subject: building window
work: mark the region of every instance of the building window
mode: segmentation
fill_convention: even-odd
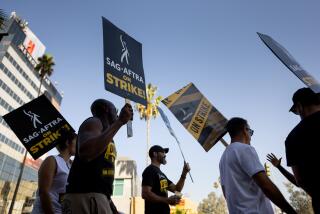
[[[20,171],[21,164],[22,163],[0,152],[0,157],[3,156],[0,160],[0,180],[11,181],[15,181],[18,179],[18,175]],[[26,165],[22,176],[22,180],[25,181],[37,182],[38,178],[37,172],[38,170],[32,168]]]
[[[113,185],[113,196],[121,196],[123,195],[124,183],[124,179],[115,179]]]
[[[28,96],[31,100],[35,98],[34,97],[23,85],[11,72],[8,68],[1,63],[0,62],[0,67],[3,71],[12,81],[13,82]]]
[[[2,134],[0,132],[0,141],[1,141],[13,149],[23,154],[24,154],[25,149],[21,147],[21,146],[14,142],[13,141]]]
[[[0,117],[0,124],[4,125],[5,127],[10,128],[1,116]]]
[[[0,87],[4,90],[14,99],[21,105],[24,105],[24,103],[22,99],[8,86],[0,79]]]
[[[15,109],[0,97],[0,105],[4,107],[2,108],[4,108],[10,112],[14,110]]]
[[[30,84],[37,92],[39,88],[38,87],[30,78],[26,73],[18,64],[11,55],[7,52],[6,52],[5,56],[18,71]],[[30,69],[33,70],[33,69],[34,68]],[[38,76],[37,78],[39,78]]]

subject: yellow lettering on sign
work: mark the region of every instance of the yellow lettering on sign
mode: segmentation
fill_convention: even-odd
[[[60,129],[54,132],[48,131],[44,133],[43,134],[42,136],[44,137],[41,141],[35,144],[31,147],[30,148],[30,152],[33,154],[35,154],[39,152],[44,149],[45,149],[53,143],[58,139],[61,137],[60,130]],[[64,124],[61,128],[68,128],[70,131],[70,126],[69,128],[68,124]]]
[[[146,99],[146,97],[145,90],[142,89],[136,86],[131,83],[131,79],[126,78],[122,79],[112,75],[111,73],[107,73],[106,78],[107,83],[116,87],[124,91],[128,92],[132,94],[140,97],[144,99]]]
[[[212,106],[209,102],[204,96],[201,100],[201,101],[188,127],[189,132],[198,140],[203,129],[204,128],[210,112],[212,108]]]

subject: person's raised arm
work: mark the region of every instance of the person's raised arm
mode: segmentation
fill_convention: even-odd
[[[293,174],[292,174],[283,167],[281,166],[281,162],[282,158],[278,159],[273,153],[267,155],[267,160],[272,163],[272,165],[278,169],[283,175],[284,176],[292,183],[297,186],[298,186],[298,185],[295,178]]]
[[[276,205],[281,209],[287,213],[290,214],[295,214],[296,212],[286,200],[282,194],[279,190],[268,177],[264,171],[261,171],[252,176],[252,177],[255,182],[261,189],[268,198]]]
[[[179,180],[176,184],[171,183],[168,188],[168,190],[174,193],[176,191],[181,192],[181,191],[183,188],[187,174],[190,170],[189,164],[185,162],[184,161],[184,166],[182,172],[182,173]]]
[[[80,158],[89,161],[97,157],[103,153],[107,147],[110,142],[114,140],[112,139],[122,126],[132,119],[133,112],[130,104],[126,104],[121,110],[120,114],[117,120],[109,127],[103,131],[103,127],[101,121],[97,118],[91,118],[87,120],[84,124],[82,124],[81,130],[79,130],[78,136],[79,154]]]

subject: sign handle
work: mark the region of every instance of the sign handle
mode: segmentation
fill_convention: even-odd
[[[185,163],[187,163],[184,155],[181,148],[179,140],[174,136],[174,138],[175,138],[177,143],[182,156]],[[193,183],[194,183],[193,179],[191,175],[191,174],[190,170],[189,173],[188,173],[192,182]]]
[[[132,124],[132,120],[129,120],[127,123],[127,136],[128,138],[133,137],[133,131]],[[129,99],[125,99],[125,103],[131,104]]]
[[[226,147],[229,145],[222,137],[220,140],[222,144]]]

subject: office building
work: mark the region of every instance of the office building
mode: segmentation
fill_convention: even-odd
[[[1,30],[1,33],[8,33],[0,40],[0,192],[0,213],[9,208],[19,173],[21,164],[25,151],[24,147],[5,122],[2,116],[21,106],[37,97],[40,84],[40,79],[38,74],[34,68],[37,64],[37,58],[42,56],[45,52],[46,47],[44,45],[30,29],[27,22],[19,17],[13,12],[5,25],[5,29]],[[35,161],[28,155],[19,190],[15,204],[13,213],[29,213],[32,202],[37,186],[37,173],[42,160]],[[54,106],[59,110],[62,98],[62,96],[47,77],[43,82],[41,93],[44,93],[51,101]]]

